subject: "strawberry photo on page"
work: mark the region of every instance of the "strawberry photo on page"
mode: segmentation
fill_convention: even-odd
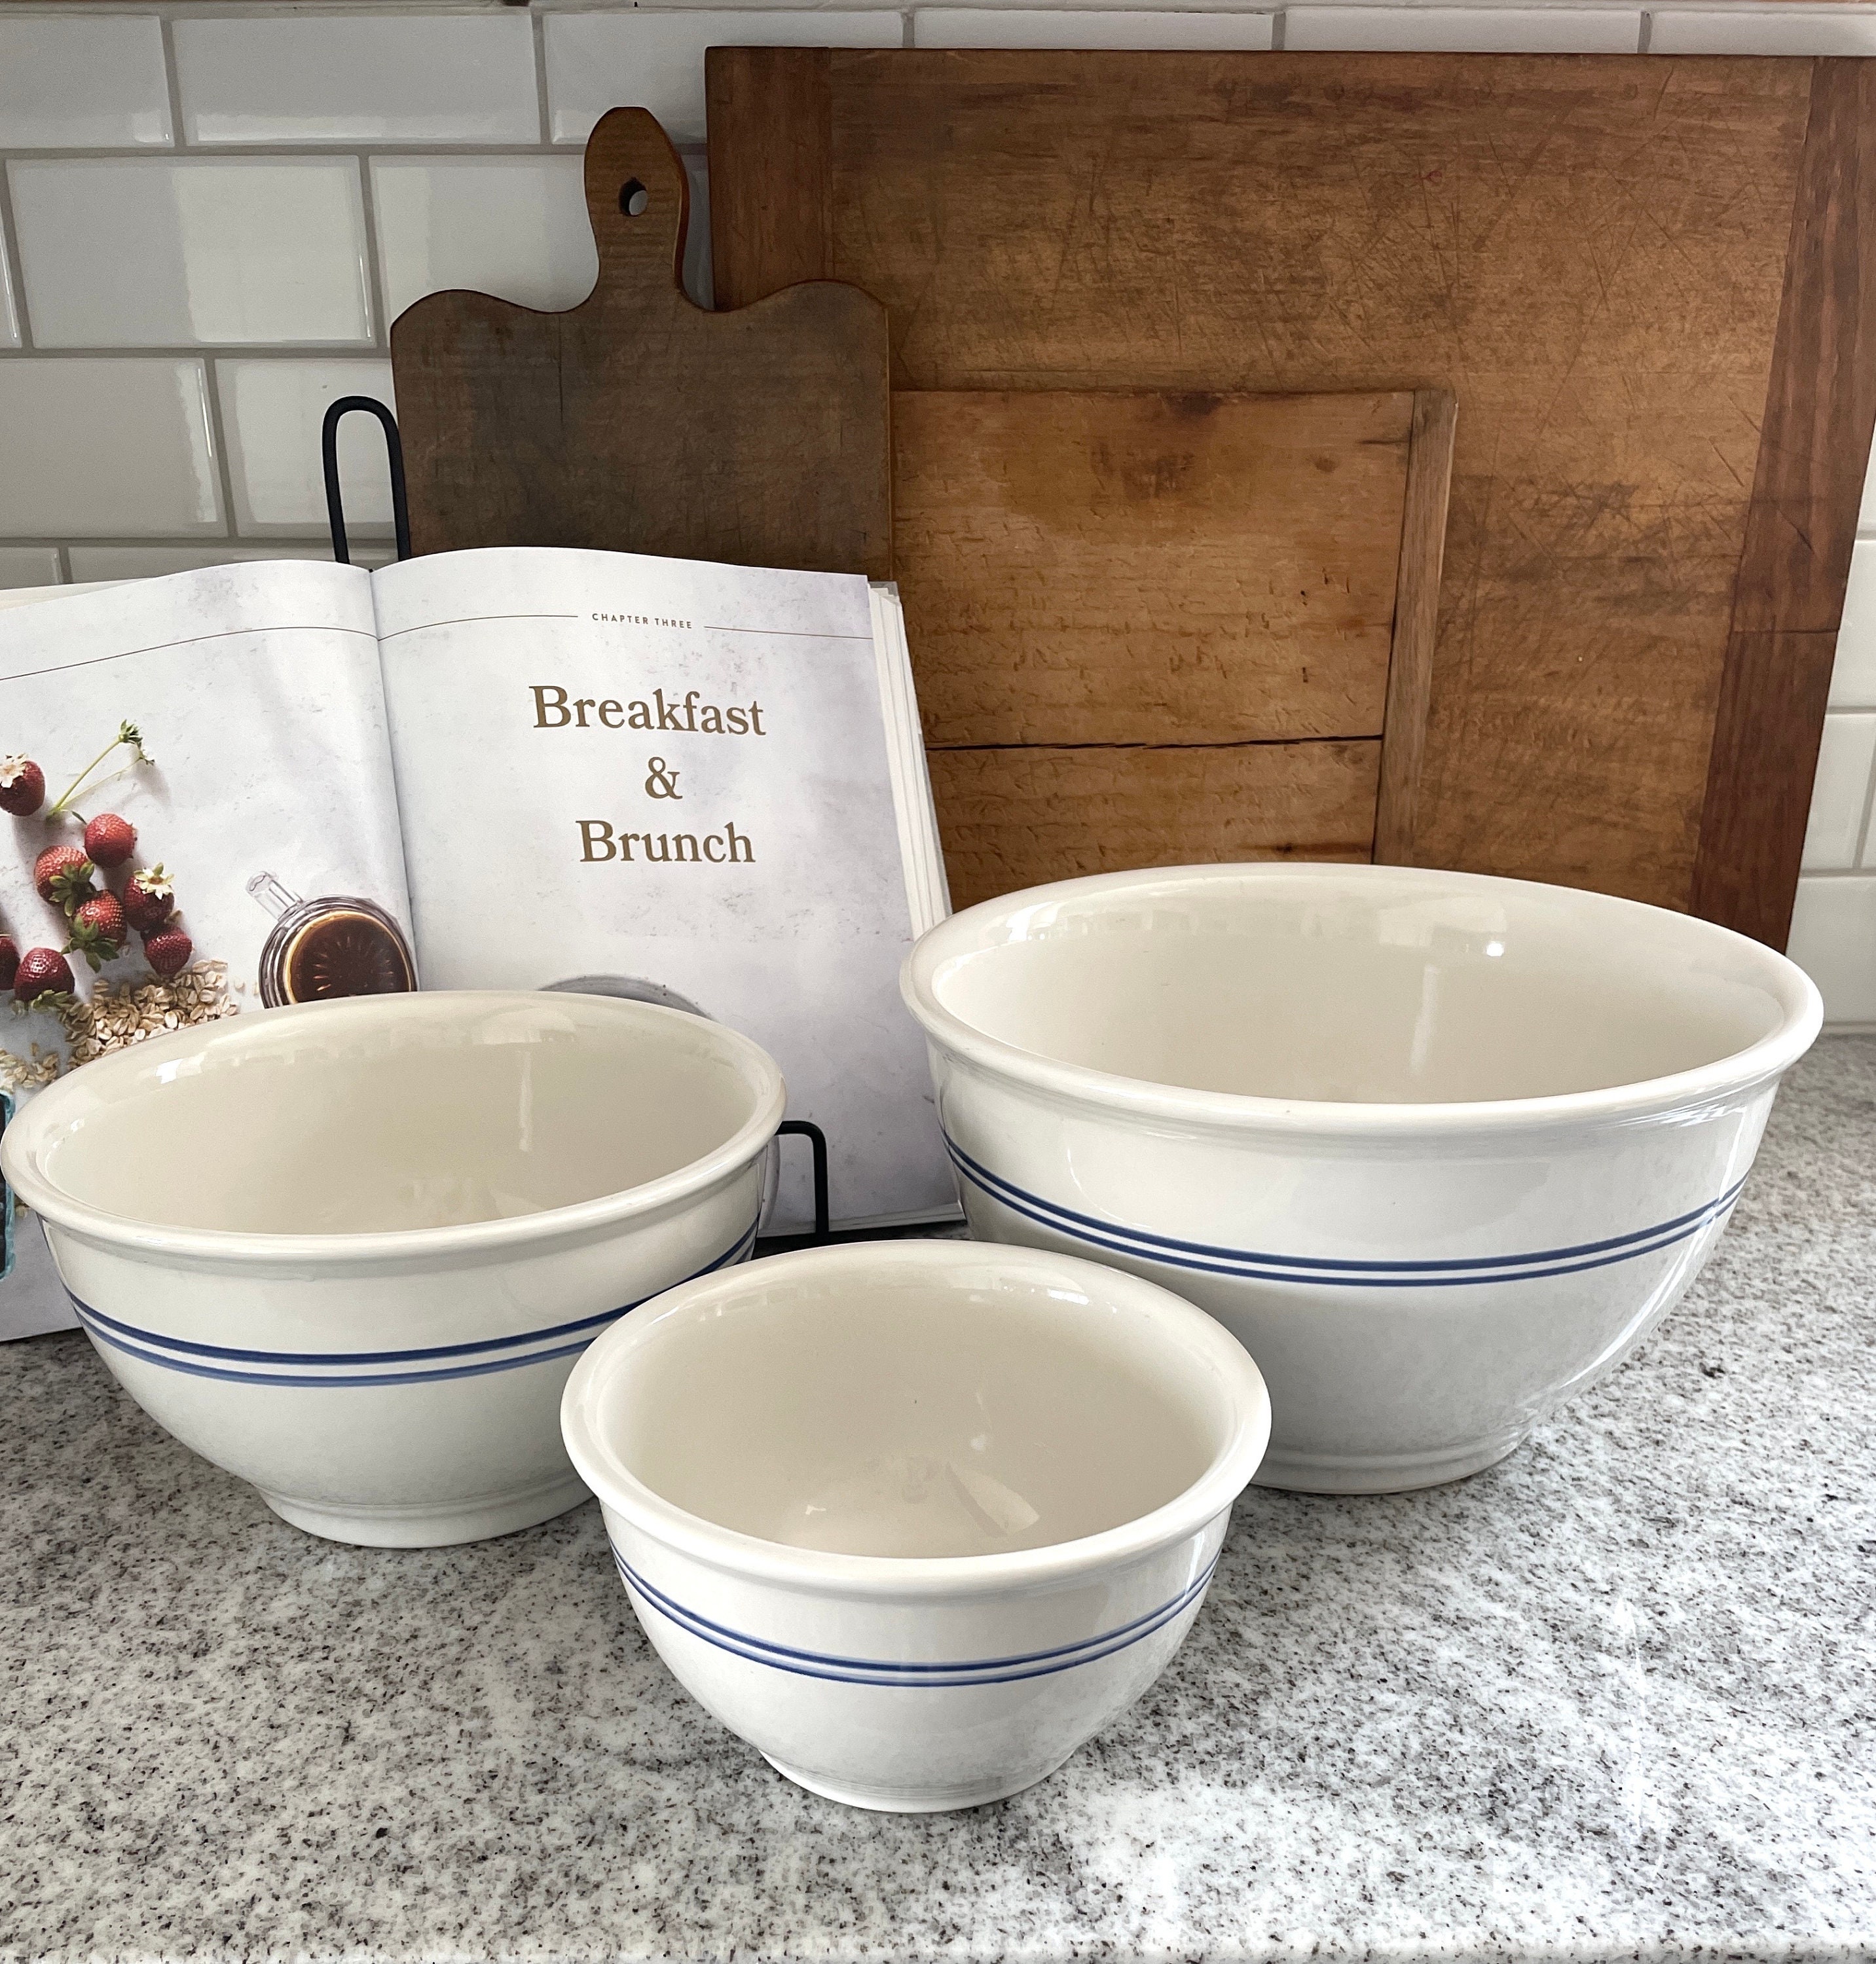
[[[124,789],[123,781],[154,765],[137,726],[127,720],[56,797],[49,797],[46,769],[37,759],[19,751],[0,758],[0,809],[20,823],[13,826],[14,853],[31,855],[31,881],[43,911],[30,919],[9,913],[10,932],[0,932],[0,987],[10,991],[14,1016],[51,1018],[30,1028],[23,1055],[17,1045],[0,1053],[0,1087],[17,1096],[74,1067],[155,1033],[231,1014],[225,962],[198,958],[165,865],[143,863],[137,826],[101,802]]]
[[[234,566],[46,596],[0,608],[0,1085],[18,1103],[66,1072],[153,1036],[262,1006],[263,957],[277,918],[248,888],[262,871],[300,894],[349,896],[377,909],[407,949],[408,910],[368,589],[350,569],[284,563]],[[14,1233],[15,1272],[0,1283],[0,1337],[67,1324],[71,1317],[36,1226],[26,1221]],[[407,961],[395,986],[414,987],[416,964]]]

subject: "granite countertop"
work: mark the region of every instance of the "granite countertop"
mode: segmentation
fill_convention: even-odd
[[[1140,1706],[1052,1779],[1005,1803],[953,1816],[891,1818],[848,1811],[794,1789],[687,1699],[648,1650],[612,1571],[596,1506],[493,1544],[410,1554],[356,1550],[307,1538],[163,1435],[118,1392],[82,1337],[58,1334],[0,1347],[5,1532],[0,1544],[5,1738],[0,1755],[0,1956],[731,1959],[1862,1959],[1876,1956],[1876,1038],[1824,1041],[1783,1093],[1757,1170],[1701,1283],[1631,1362],[1500,1467],[1460,1484],[1402,1498],[1332,1500],[1252,1491],[1241,1501],[1209,1603],[1182,1654]]]

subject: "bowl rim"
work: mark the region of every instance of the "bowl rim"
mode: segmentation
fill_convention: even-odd
[[[1254,1474],[1267,1446],[1271,1416],[1267,1388],[1254,1359],[1220,1322],[1161,1285],[1078,1256],[1011,1244],[909,1238],[811,1248],[766,1257],[676,1285],[610,1327],[579,1359],[564,1388],[560,1410],[563,1439],[575,1468],[603,1504],[665,1548],[740,1580],[782,1584],[812,1594],[878,1600],[955,1599],[1058,1583],[1150,1555],[1187,1539],[1229,1510]],[[676,1505],[631,1473],[603,1442],[596,1417],[612,1377],[673,1318],[699,1319],[750,1285],[751,1279],[849,1270],[856,1279],[891,1268],[939,1273],[969,1267],[1022,1273],[1143,1311],[1149,1323],[1168,1329],[1195,1366],[1223,1386],[1234,1416],[1228,1434],[1203,1472],[1171,1500],[1115,1528],[1035,1548],[959,1556],[879,1556],[828,1552],[795,1547],[727,1527]]]
[[[1219,1129],[1362,1138],[1519,1131],[1563,1125],[1640,1120],[1739,1092],[1779,1076],[1807,1051],[1822,1028],[1823,1000],[1811,979],[1784,955],[1720,925],[1614,895],[1494,875],[1359,862],[1249,862],[1129,870],[1056,882],[981,902],[938,923],[919,939],[901,966],[901,996],[930,1041],[991,1073],[1080,1105]],[[1208,885],[1300,884],[1328,878],[1446,888],[1515,891],[1556,897],[1597,910],[1665,918],[1751,968],[1783,1009],[1778,1027],[1740,1051],[1691,1069],[1614,1086],[1504,1100],[1386,1102],[1288,1099],[1177,1086],[1078,1065],[1009,1043],[965,1021],[940,1000],[936,983],[941,968],[969,952],[986,928],[1023,910],[1101,893],[1177,894]]]
[[[776,1062],[753,1041],[726,1025],[663,1006],[620,998],[524,990],[465,990],[377,995],[245,1012],[241,1017],[193,1025],[88,1063],[45,1088],[8,1123],[0,1143],[0,1171],[18,1198],[57,1228],[136,1257],[178,1257],[211,1266],[239,1267],[313,1262],[323,1269],[497,1253],[621,1224],[692,1197],[739,1170],[764,1147],[781,1122],[787,1090]],[[62,1108],[104,1078],[130,1074],[198,1053],[210,1041],[262,1032],[278,1018],[384,1023],[405,1016],[598,1005],[601,1018],[622,1023],[678,1023],[740,1068],[754,1109],[733,1134],[694,1160],[634,1187],[538,1212],[458,1224],[344,1234],[280,1233],[165,1225],[108,1211],[69,1192],[40,1169],[40,1156],[67,1124]]]

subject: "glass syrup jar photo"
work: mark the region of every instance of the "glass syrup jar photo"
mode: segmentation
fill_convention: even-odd
[[[246,882],[246,891],[276,920],[260,957],[259,983],[263,1005],[276,1006],[377,993],[411,992],[416,986],[413,960],[401,927],[389,913],[371,901],[348,895],[303,900],[269,872],[262,871]]]

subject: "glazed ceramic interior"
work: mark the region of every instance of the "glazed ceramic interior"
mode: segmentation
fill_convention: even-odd
[[[609,1388],[601,1427],[611,1452],[643,1484],[689,1514],[770,1542],[828,1552],[891,1557],[964,1556],[1042,1547],[1121,1526],[1173,1500],[1203,1474],[1226,1445],[1231,1420],[1222,1390],[1162,1337],[1155,1343],[1136,1313],[1098,1307],[1074,1288],[1001,1278],[971,1283],[930,1276],[763,1282],[760,1265],[740,1272],[734,1299],[672,1320],[634,1353]]]
[[[1378,1103],[1490,1101],[1546,1096],[1635,1083],[1719,1061],[1771,1034],[1786,1017],[1768,955],[1689,918],[1598,896],[1507,882],[1322,867],[1181,881],[1177,874],[1046,900],[1017,897],[978,934],[985,945],[944,961],[932,979],[941,1006],[986,1035],[1053,1060],[1158,1084],[1278,1099]]]
[[[236,1019],[207,1035],[194,1055],[138,1069],[98,1063],[71,1082],[79,1109],[43,1152],[42,1173],[72,1198],[112,1215],[160,1225],[267,1234],[355,1234],[444,1227],[532,1214],[620,1192],[680,1169],[732,1138],[755,1115],[757,1090],[705,1025],[675,1012],[559,997],[374,998],[370,1014],[355,1017],[350,1005]]]

